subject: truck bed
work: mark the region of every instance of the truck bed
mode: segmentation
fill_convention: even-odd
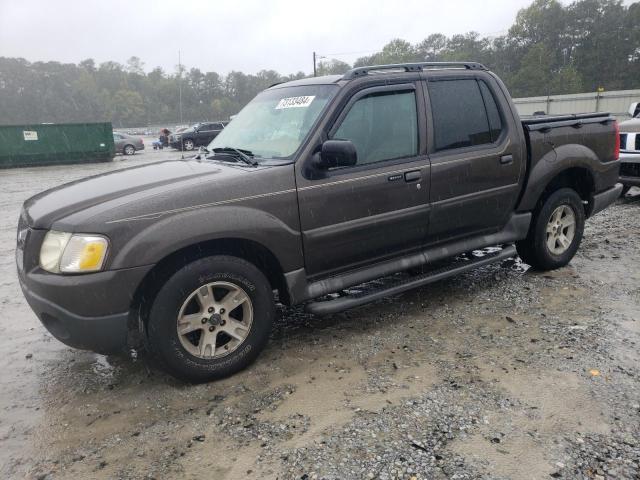
[[[598,122],[603,120],[605,118],[609,118],[613,119],[609,113],[603,112],[599,112],[595,113],[570,114],[556,115],[541,115],[521,116],[522,125],[536,125],[548,123],[565,122],[572,122],[571,125],[575,124],[576,121],[581,121],[588,120],[599,119]]]
[[[611,148],[614,143],[610,139],[616,135],[615,118],[608,113],[585,113],[568,115],[523,117],[521,120],[527,139],[530,160],[534,163],[546,155],[553,149],[557,151],[564,146],[587,147],[599,160],[604,161],[612,160],[614,153]]]
[[[564,181],[578,185],[589,185],[585,190],[597,194],[611,188],[618,181],[619,169],[616,150],[618,131],[615,118],[606,113],[590,113],[586,114],[526,117],[521,119],[526,141],[527,155],[527,171],[523,197],[519,207],[520,211],[529,211],[533,209],[544,188],[558,174],[558,165],[562,165],[562,169],[576,168],[569,178]],[[588,216],[596,211],[595,207],[588,212]]]

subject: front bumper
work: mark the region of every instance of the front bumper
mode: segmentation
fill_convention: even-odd
[[[129,312],[104,316],[88,317],[77,315],[42,297],[32,292],[21,283],[22,290],[28,303],[45,327],[56,339],[69,346],[79,349],[88,350],[103,354],[108,354],[125,350],[127,346],[129,330],[128,323]]]
[[[621,163],[640,163],[640,151],[636,152],[628,151],[621,151],[620,154],[619,158]]]
[[[74,348],[89,350],[101,353],[111,353],[125,350],[128,345],[129,334],[137,325],[137,321],[130,325],[130,311],[135,291],[152,267],[148,266],[78,275],[68,275],[52,274],[44,271],[34,264],[33,249],[27,240],[25,253],[18,245],[17,256],[23,255],[22,259],[18,258],[18,275],[21,287],[27,302],[50,333],[60,341]]]
[[[620,159],[621,164],[619,181],[626,186],[640,186],[640,153],[621,152]]]

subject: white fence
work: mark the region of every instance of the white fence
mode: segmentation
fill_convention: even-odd
[[[564,114],[579,113],[608,112],[617,117],[623,118],[628,117],[628,110],[631,103],[640,101],[640,90],[620,90],[622,91],[599,92],[575,94],[520,98],[513,100],[520,115],[531,115],[541,111],[547,114]]]

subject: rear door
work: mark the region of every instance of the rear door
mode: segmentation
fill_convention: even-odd
[[[497,83],[491,76],[460,75],[428,73],[427,78],[427,94],[430,117],[431,201],[432,210],[430,220],[429,243],[499,230],[505,225],[514,210],[520,190],[519,183],[524,172],[525,161],[519,134],[515,127],[510,107]]]
[[[113,135],[115,146],[115,148],[117,152],[121,152],[123,148],[125,143],[124,138],[122,135],[115,133]]]
[[[213,124],[213,131],[212,140],[224,129],[224,125],[220,122],[217,122]]]
[[[215,136],[217,132],[215,129],[215,123],[207,123],[200,126],[196,135],[196,145],[200,146],[201,145],[208,145]]]
[[[362,88],[353,94],[326,130],[328,139],[351,140],[356,147],[358,158],[356,166],[325,171],[306,171],[312,163],[312,157],[296,163],[299,206],[307,275],[321,276],[353,267],[418,247],[425,241],[428,224],[428,204],[429,162],[426,153],[426,132],[423,93],[418,82],[405,82],[400,84]]]

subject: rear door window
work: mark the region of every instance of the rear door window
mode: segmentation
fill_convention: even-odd
[[[429,81],[428,88],[433,117],[435,140],[435,151],[441,151],[492,143],[492,132],[480,87],[475,79],[457,79],[451,80]]]

